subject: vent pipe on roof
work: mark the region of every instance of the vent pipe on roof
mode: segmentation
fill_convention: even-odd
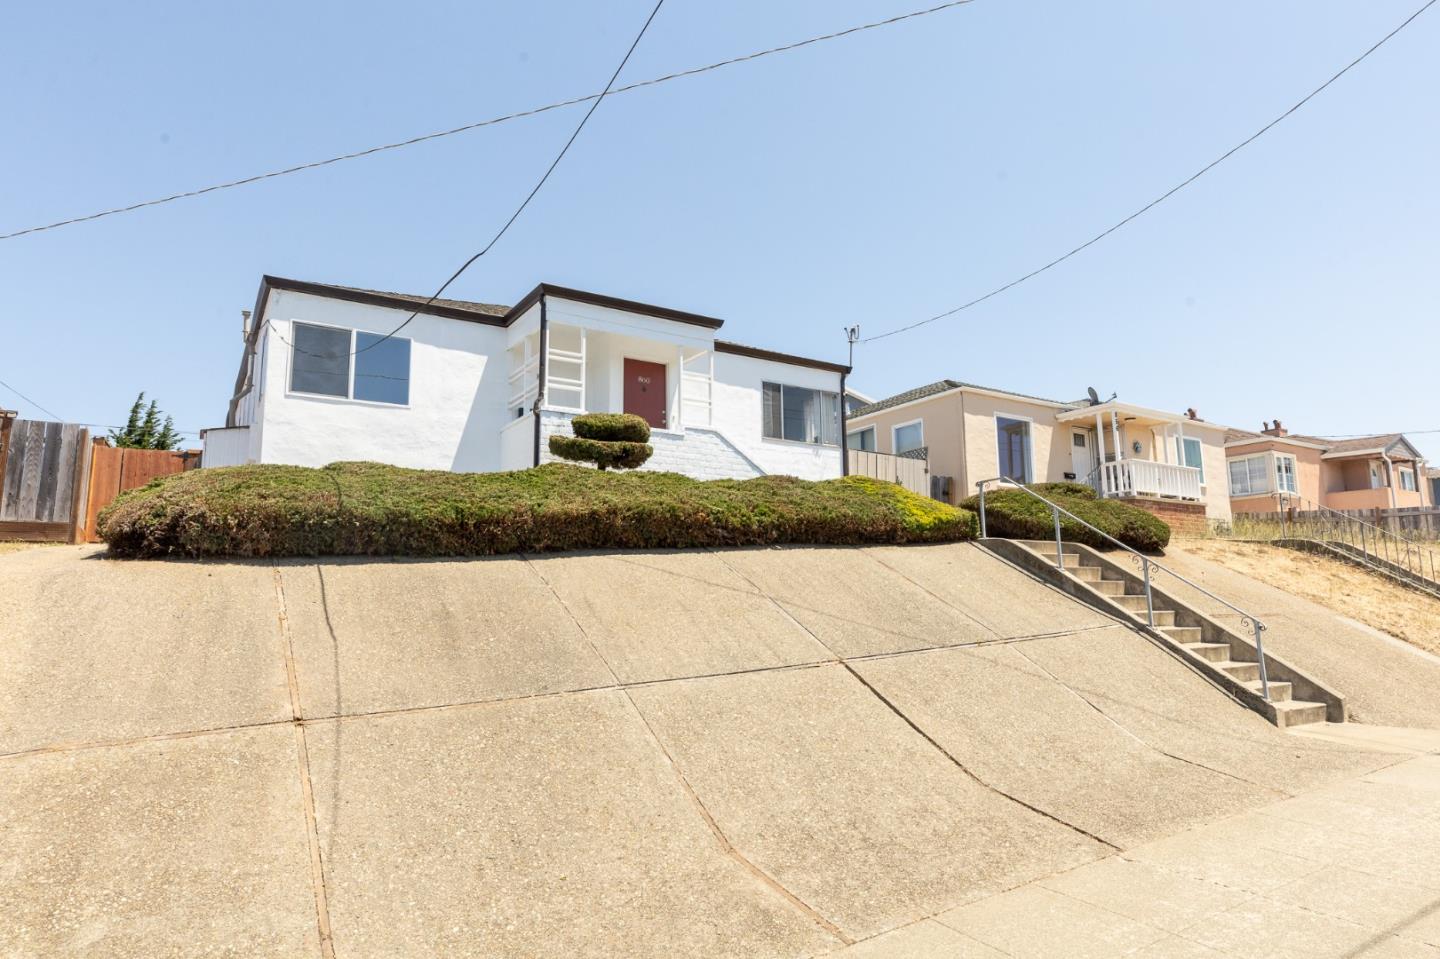
[[[249,310],[241,310],[242,320],[242,341],[248,342],[250,330],[250,323],[252,312]]]

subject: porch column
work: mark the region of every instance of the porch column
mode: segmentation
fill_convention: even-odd
[[[1116,462],[1118,463],[1124,458],[1122,446],[1122,441],[1119,426],[1118,414],[1115,410],[1111,410],[1111,421],[1112,433],[1115,451]]]
[[[1100,492],[1102,497],[1108,493],[1108,472],[1105,467],[1104,453],[1105,437],[1102,415],[1097,410],[1095,414],[1095,429],[1094,438],[1097,462],[1096,466],[1100,480]]]
[[[680,345],[677,349],[677,368],[676,409],[667,420],[672,430],[683,430],[684,398],[684,384],[685,366],[684,347]]]

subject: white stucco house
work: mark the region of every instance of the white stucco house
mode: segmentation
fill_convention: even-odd
[[[244,351],[224,427],[205,430],[203,466],[272,463],[318,466],[345,460],[371,460],[407,467],[473,472],[521,469],[549,461],[548,438],[581,412],[632,412],[650,421],[655,454],[645,468],[674,471],[704,479],[786,474],[816,480],[843,475],[845,365],[779,353],[717,339],[723,320],[542,283],[513,307],[454,300],[424,305],[427,298],[264,276],[245,334]]]

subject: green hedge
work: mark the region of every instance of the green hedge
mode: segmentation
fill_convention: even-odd
[[[634,469],[644,464],[653,454],[653,448],[647,443],[639,442],[598,440],[591,438],[555,434],[549,438],[548,446],[551,453],[568,461],[591,463],[600,469]]]
[[[1153,514],[1119,500],[1098,498],[1092,488],[1074,482],[1032,485],[1036,492],[1130,547],[1145,552],[1161,551],[1169,542],[1171,533],[1169,526]],[[1002,538],[1054,540],[1053,513],[1048,505],[1022,491],[1013,489],[986,490],[986,522],[988,535]],[[1114,544],[1061,513],[1062,538],[1067,541],[1078,542],[1100,549],[1114,549]],[[978,512],[978,495],[964,500],[959,506]]]
[[[651,430],[647,421],[642,417],[632,414],[599,413],[579,414],[570,420],[574,436],[592,440],[604,441],[629,442],[643,444],[649,442]]]
[[[930,542],[972,539],[978,532],[975,514],[913,494],[894,484],[857,476],[814,483],[783,476],[702,482],[669,472],[605,472],[558,462],[511,473],[464,474],[403,469],[371,463],[340,463],[322,468],[263,465],[194,470],[160,479],[122,495],[100,515],[100,533],[118,556],[471,555],[598,548],[656,548],[782,544],[848,544]]]

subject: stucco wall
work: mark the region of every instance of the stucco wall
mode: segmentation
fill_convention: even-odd
[[[712,427],[766,473],[792,475],[805,479],[826,479],[841,476],[841,446],[818,445],[766,438],[763,434],[761,384],[766,381],[839,393],[840,373],[791,365],[718,351],[715,357],[715,392]]]
[[[874,427],[876,432],[876,452],[894,454],[893,429],[899,425],[921,419],[923,441],[928,449],[928,462],[931,476],[952,476],[952,503],[974,492],[963,487],[963,464],[964,452],[961,442],[960,391],[953,390],[909,405],[880,411],[862,419],[851,419],[846,430],[852,434],[869,427]]]
[[[407,311],[325,298],[286,290],[272,290],[266,314],[273,330],[264,343],[264,398],[255,415],[262,428],[256,458],[262,462],[317,466],[340,460],[374,460],[407,467],[464,471],[486,471],[500,469],[499,430],[506,422],[506,331],[500,327],[420,314],[399,334],[412,340],[408,406],[398,406],[289,392],[291,324],[297,321],[384,334],[394,329],[408,317]]]
[[[1267,452],[1274,452],[1294,457],[1296,462],[1296,495],[1315,503],[1323,503],[1324,473],[1320,450],[1288,444],[1274,439],[1269,439],[1230,447],[1225,450],[1226,461],[1223,482],[1228,494],[1229,482],[1229,461]],[[1272,493],[1256,496],[1236,497],[1231,500],[1231,508],[1235,513],[1274,512],[1278,507],[1274,496],[1275,476],[1270,481]]]
[[[1056,407],[1017,398],[1003,398],[966,391],[964,398],[964,427],[967,486],[972,493],[974,482],[998,476],[1000,471],[996,416],[1031,420],[1031,451],[1033,479],[1038,482],[1060,481],[1071,468],[1070,427],[1055,423]]]

